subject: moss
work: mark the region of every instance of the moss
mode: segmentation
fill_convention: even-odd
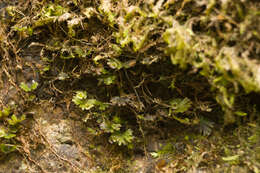
[[[1,77],[19,89],[19,85],[25,91],[20,91],[21,100],[15,100],[21,107],[21,113],[32,104],[48,98],[64,99],[69,109],[71,101],[80,113],[86,115],[82,120],[86,122],[91,122],[91,130],[97,135],[107,137],[111,143],[117,143],[131,148],[135,145],[144,143],[144,134],[150,129],[149,125],[156,129],[160,129],[160,123],[177,121],[183,125],[191,127],[199,125],[206,130],[205,134],[209,134],[213,125],[204,121],[204,117],[224,126],[235,123],[239,124],[242,118],[249,122],[252,111],[257,103],[251,95],[260,91],[259,50],[260,41],[259,18],[259,3],[252,0],[246,2],[229,0],[223,1],[207,0],[197,1],[193,0],[169,1],[124,1],[103,0],[99,1],[45,1],[28,3],[19,0],[18,5],[7,1],[4,7],[0,9],[1,14],[0,45],[1,67],[4,73]],[[26,68],[31,68],[35,75],[26,81],[20,82],[16,77],[18,72],[26,73]],[[29,56],[33,59],[40,56],[37,60],[30,61],[24,57]],[[31,81],[38,81],[33,85],[27,85]],[[34,80],[38,74],[41,80]],[[3,103],[2,107],[7,106]]]

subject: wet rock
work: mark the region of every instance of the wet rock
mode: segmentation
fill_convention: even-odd
[[[61,144],[58,149],[57,152],[58,150],[58,154],[64,157],[69,159],[78,160],[80,157],[78,149],[74,146],[73,146],[66,144]]]
[[[29,167],[24,165],[25,161],[24,163],[24,158],[16,153],[12,153],[3,160],[0,161],[0,173],[14,173],[12,172],[19,173],[26,172],[26,170],[29,170]]]
[[[74,138],[77,134],[74,133],[75,129],[77,129],[72,126],[76,123],[72,120],[68,119],[63,119],[63,109],[57,108],[51,108],[50,103],[42,103],[41,106],[36,106],[27,111],[32,112],[34,117],[37,122],[32,124],[31,129],[28,136],[24,136],[25,145],[27,144],[28,149],[26,154],[31,158],[21,156],[16,153],[11,153],[10,157],[5,157],[4,162],[0,162],[0,172],[3,171],[3,173],[14,173],[12,172],[23,173],[29,172],[32,173],[39,173],[42,169],[47,173],[51,172],[60,173],[72,173],[86,170],[91,165],[89,160],[82,151],[86,150],[80,148],[77,141],[83,138]],[[76,130],[82,130],[80,128]]]
[[[50,124],[48,123],[44,124],[45,128],[43,130],[46,135],[46,136],[50,142],[54,145],[60,145],[62,143],[71,143],[71,141],[73,141],[71,134],[71,130],[70,128],[71,126],[69,122],[65,120],[60,120],[60,122],[56,124]]]
[[[153,152],[158,151],[161,145],[162,141],[159,140],[159,136],[157,135],[150,135],[148,139],[147,137],[146,145],[147,143],[147,151],[149,152]]]
[[[130,170],[134,171],[132,172],[143,173],[153,173],[155,170],[154,164],[152,159],[147,159],[143,157],[136,157],[133,162],[133,163],[130,168]]]

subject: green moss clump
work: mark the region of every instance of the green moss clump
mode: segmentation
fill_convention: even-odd
[[[99,135],[108,133],[111,141],[127,145],[133,141],[134,136],[140,136],[144,134],[142,124],[151,124],[155,126],[158,122],[176,120],[181,123],[191,126],[199,124],[203,115],[225,125],[240,121],[242,116],[250,116],[254,104],[258,104],[252,98],[246,99],[252,93],[259,93],[260,89],[259,52],[260,39],[259,16],[259,3],[253,0],[249,1],[205,1],[186,0],[176,1],[149,1],[145,2],[102,0],[100,2],[94,1],[57,1],[51,2],[43,1],[36,4],[27,4],[26,8],[22,6],[14,6],[10,3],[2,9],[0,37],[0,52],[2,64],[13,64],[23,70],[24,67],[33,68],[40,76],[42,81],[37,87],[49,90],[57,95],[70,96],[71,100],[86,114],[85,120],[91,122],[98,131]],[[25,61],[26,54],[32,54],[41,58],[32,62]],[[37,96],[41,95],[40,90],[35,91]],[[11,75],[16,74],[14,69]],[[72,99],[71,93],[75,93]],[[22,48],[21,52],[17,51]]]

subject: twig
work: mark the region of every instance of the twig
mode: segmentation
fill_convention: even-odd
[[[142,107],[142,110],[144,106],[140,99],[140,98],[134,86],[133,85],[133,84],[128,75],[126,70],[124,69],[125,74],[127,78],[127,79],[129,82],[134,91],[139,103]]]
[[[23,148],[21,146],[21,149],[19,148],[16,149],[26,158],[31,162],[37,166],[43,173],[47,173],[37,162],[30,157],[30,153]],[[22,140],[20,141],[23,143],[24,143]]]

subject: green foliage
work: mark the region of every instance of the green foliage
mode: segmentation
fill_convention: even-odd
[[[209,136],[212,132],[212,130],[214,126],[214,122],[208,120],[202,117],[201,116],[198,123],[198,127],[200,132],[203,136]]]
[[[224,150],[226,155],[228,156],[226,157],[222,157],[223,161],[228,162],[231,164],[239,164],[240,160],[240,155],[235,155],[229,156],[232,154],[230,150],[226,147],[225,146],[225,150]]]
[[[235,155],[233,156],[223,157],[222,159],[227,162],[237,163],[239,159],[239,155]]]
[[[40,18],[34,22],[33,28],[41,27],[54,22],[60,17],[60,20],[63,20],[64,16],[63,19],[61,16],[66,13],[68,9],[65,8],[59,5],[53,4],[51,3],[45,6],[41,9],[41,12],[39,16]]]
[[[8,144],[2,144],[1,142],[0,147],[0,151],[6,154],[12,152],[16,150],[17,146],[16,145]]]
[[[11,133],[7,133],[5,130],[1,128],[0,131],[0,138],[10,139],[16,136],[16,135]]]
[[[174,99],[170,101],[169,116],[172,116],[173,118],[181,123],[190,125],[191,123],[192,125],[191,119],[187,118],[180,118],[176,116],[179,113],[184,113],[188,111],[191,106],[192,102],[187,98],[182,99],[178,98]]]
[[[100,83],[104,83],[106,85],[110,85],[115,83],[116,81],[116,76],[114,75],[107,75],[102,77],[101,77],[98,79]]]
[[[172,109],[174,113],[183,113],[187,111],[191,106],[192,102],[187,98],[182,99],[178,98],[176,99],[172,99],[174,100],[170,101],[171,108],[169,109]]]
[[[100,126],[101,129],[108,133],[112,133],[117,132],[120,130],[121,126],[121,125],[120,123],[116,123],[112,121],[105,121],[101,123]]]
[[[247,116],[247,113],[239,111],[236,111],[235,114],[242,117],[245,116]]]
[[[16,140],[14,140],[17,134],[19,129],[19,125],[26,117],[27,116],[23,115],[19,118],[14,114],[11,113],[14,111],[9,105],[8,107],[6,107],[1,111],[0,112],[0,117],[2,121],[0,124],[0,151],[3,153],[8,153],[12,152],[16,150],[17,146],[15,143],[12,143]],[[11,117],[8,116],[12,115],[11,116]]]
[[[25,26],[23,27],[14,26],[13,29],[15,31],[19,31],[21,33],[28,34],[30,37],[33,33],[33,29],[30,27]]]
[[[215,119],[224,119],[224,125],[251,117],[253,96],[260,91],[259,41],[260,39],[258,2],[254,1],[179,0],[157,1],[124,1],[102,0],[100,1],[59,1],[51,2],[43,1],[39,4],[32,6],[33,10],[27,10],[14,6],[8,6],[3,9],[8,15],[5,20],[1,20],[1,32],[8,36],[5,40],[0,34],[0,56],[3,57],[2,63],[11,58],[6,54],[16,55],[14,62],[5,65],[15,64],[22,69],[25,65],[36,66],[35,72],[40,71],[43,85],[43,89],[62,97],[76,89],[78,90],[71,100],[87,115],[82,120],[87,124],[91,122],[89,129],[92,134],[99,135],[105,133],[110,135],[109,140],[120,145],[128,145],[134,143],[134,134],[138,134],[150,123],[157,127],[157,121],[170,121],[174,120],[189,126],[198,125],[202,134],[209,136],[213,128],[213,123],[200,117],[205,115]],[[25,117],[19,118],[12,114],[11,108],[4,108],[0,113],[0,118],[9,126],[17,126]],[[37,62],[28,62],[22,57],[24,52],[19,50],[22,44],[27,47],[37,51],[41,59]],[[38,83],[32,80],[32,83],[21,82],[20,88],[29,94],[37,92]],[[3,139],[11,137],[7,128],[0,133]],[[231,161],[236,159],[233,154],[229,154],[222,160]],[[32,101],[35,96],[30,95]],[[12,52],[17,48],[18,52]],[[257,136],[251,136],[252,140]]]
[[[155,158],[159,158],[170,155],[175,153],[175,148],[172,142],[169,142],[165,144],[166,145],[161,146],[159,150],[155,152],[152,152],[151,155]]]
[[[121,62],[119,60],[115,59],[109,59],[107,63],[108,64],[110,68],[120,70],[123,66]]]
[[[17,116],[13,114],[11,117],[11,119],[8,119],[8,121],[9,125],[10,125],[14,126],[18,124],[24,120],[25,120],[26,116],[24,114],[19,118],[21,119],[17,118]]]
[[[47,17],[56,16],[60,16],[66,12],[67,10],[61,6],[60,5],[50,4],[49,5],[43,8],[42,11],[43,16]]]
[[[130,147],[129,143],[130,144],[131,144],[134,138],[133,133],[131,129],[129,129],[124,132],[114,132],[110,137],[110,141],[113,142],[117,143],[119,146],[124,145],[128,145]]]
[[[168,48],[166,49],[166,53],[170,55],[172,63],[176,65],[180,65],[181,68],[186,68],[187,64],[191,62],[191,58],[193,57],[189,54],[195,50],[192,50],[191,43],[191,36],[193,35],[192,31],[188,28],[184,26],[181,26],[178,22],[173,20],[172,27],[172,28],[167,29],[164,34],[163,37],[165,41],[168,45]]]
[[[98,9],[101,13],[102,14],[107,18],[104,19],[108,19],[107,20],[110,24],[112,27],[115,22],[115,14],[114,14],[109,10],[112,8],[112,4],[111,4],[110,0],[102,0],[101,3],[101,4]]]
[[[106,109],[107,105],[106,104],[99,101],[95,99],[87,99],[87,95],[86,91],[77,91],[75,96],[73,97],[72,101],[77,105],[83,110],[89,110],[96,106],[98,106],[100,110],[102,110]]]
[[[38,86],[38,83],[33,80],[31,84],[29,84],[29,85],[23,82],[21,82],[20,87],[22,89],[26,92],[30,92],[36,90]]]
[[[0,112],[0,118],[1,118],[4,117],[2,118],[9,116],[11,112],[11,107],[3,107],[5,108],[1,111]]]
[[[130,147],[133,140],[134,139],[133,132],[131,129],[127,129],[124,133],[121,129],[123,123],[121,119],[117,116],[113,116],[113,118],[111,121],[107,115],[100,113],[97,112],[98,116],[97,122],[99,123],[99,131],[102,133],[101,131],[111,134],[109,140],[112,143],[117,143],[119,146],[124,145]],[[97,107],[99,111],[105,111],[109,105],[96,100],[97,99],[87,99],[87,95],[86,91],[77,91],[76,94],[73,99],[73,102],[77,105],[83,110],[89,110],[93,108]],[[98,134],[95,129],[90,128],[89,127],[89,131],[93,134]],[[94,113],[93,115],[92,119],[94,117]]]

